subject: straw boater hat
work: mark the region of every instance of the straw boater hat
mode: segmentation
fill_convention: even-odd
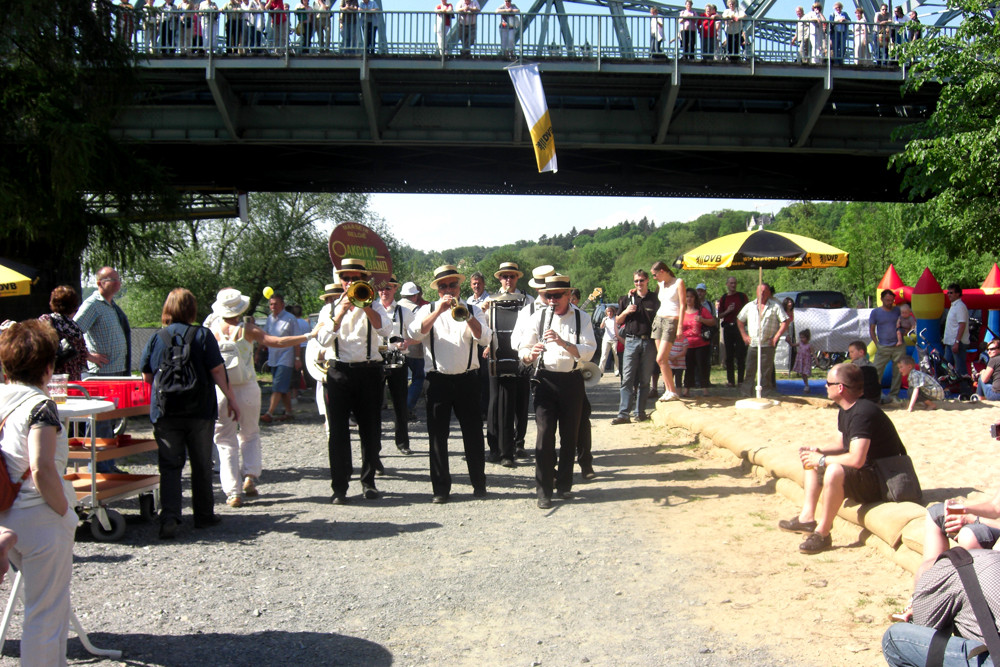
[[[554,274],[546,277],[544,287],[538,289],[539,292],[546,293],[552,291],[565,291],[571,289],[571,282],[568,276]]]
[[[409,281],[403,284],[400,292],[400,296],[403,297],[415,296],[421,292],[420,288],[412,281]]]
[[[519,270],[519,265],[514,262],[502,262],[498,271],[494,273],[495,278],[500,279],[501,274],[508,273],[512,273],[516,274],[519,280],[524,275],[522,271]]]
[[[324,289],[324,293],[319,296],[320,299],[324,299],[330,297],[343,295],[343,286],[339,283],[330,283],[325,285]]]
[[[397,280],[396,276],[393,274],[391,274],[389,280],[385,281],[382,285],[392,285],[398,287],[399,287],[400,283]]]
[[[341,267],[333,273],[339,275],[344,272],[358,272],[367,277],[371,275],[370,271],[366,267],[365,260],[349,258],[344,258],[341,263]]]
[[[240,291],[234,288],[227,288],[220,291],[215,302],[212,307],[213,312],[223,318],[237,317],[247,310],[250,301],[249,297],[242,295]]]
[[[550,265],[543,265],[532,269],[532,278],[528,283],[529,286],[537,290],[545,287],[545,278],[555,273],[554,267]]]
[[[440,265],[435,271],[434,279],[430,283],[431,288],[436,288],[439,281],[444,279],[457,278],[460,283],[465,281],[465,276],[459,273],[455,265]]]

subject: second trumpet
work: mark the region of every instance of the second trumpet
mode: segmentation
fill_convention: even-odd
[[[463,322],[469,319],[470,315],[469,309],[457,299],[452,302],[451,309],[451,315],[455,321]]]
[[[345,295],[354,306],[360,308],[368,307],[373,303],[375,296],[375,291],[373,287],[369,282],[363,281],[356,281],[351,283],[345,291]]]

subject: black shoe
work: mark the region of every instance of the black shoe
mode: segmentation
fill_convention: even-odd
[[[510,458],[501,458],[499,462],[501,466],[508,468],[515,468],[516,464],[514,460]]]
[[[219,524],[222,520],[221,516],[213,514],[209,517],[201,518],[195,518],[194,523],[194,527],[197,529],[206,529]]]
[[[416,422],[419,420],[415,411],[410,411],[408,417],[408,421],[411,422]]]
[[[473,496],[477,498],[482,498],[487,496],[487,491],[485,487],[481,487],[479,488],[475,488],[473,492]]]
[[[823,536],[813,531],[799,546],[799,552],[806,554],[816,554],[832,548],[832,539],[831,535]]]
[[[515,459],[526,459],[530,458],[530,456],[526,449],[522,447],[517,447],[515,450]]]
[[[448,496],[440,495],[434,495],[432,499],[432,504],[444,504],[448,502]]]
[[[596,478],[596,472],[591,468],[580,471],[583,478],[588,480]]]
[[[375,466],[375,475],[380,477],[384,477],[386,475],[386,471],[383,463],[380,460]]]
[[[397,446],[398,451],[405,456],[409,456],[413,454],[412,450],[407,445]]]
[[[160,525],[159,532],[159,539],[175,539],[180,523],[177,519],[167,519]]]
[[[635,419],[636,422],[639,423],[649,420],[649,416],[646,413],[642,412],[637,415]]]
[[[494,463],[492,464],[500,463],[501,459],[499,454],[491,452],[486,455],[485,460],[488,463]]]
[[[574,495],[572,491],[560,491],[562,492],[558,492],[559,497],[564,500],[568,500],[573,499]]]
[[[348,497],[344,494],[333,494],[331,499],[331,503],[335,505],[345,505],[349,503]]]
[[[377,489],[373,487],[366,487],[363,494],[365,499],[370,500],[374,500],[378,499],[382,496]]]
[[[803,522],[799,520],[798,516],[796,516],[788,520],[780,520],[778,525],[781,530],[788,532],[807,534],[813,533],[818,525],[816,521]]]
[[[537,507],[540,509],[551,509],[552,505],[551,499],[546,497],[539,497],[537,500]]]
[[[628,416],[619,416],[612,419],[611,422],[612,425],[628,424],[632,422]]]

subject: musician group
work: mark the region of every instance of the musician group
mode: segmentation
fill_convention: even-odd
[[[550,509],[553,497],[571,498],[574,462],[579,461],[584,479],[593,478],[590,449],[590,408],[580,364],[592,357],[597,345],[589,316],[574,304],[570,279],[548,266],[535,268],[528,284],[540,294],[535,300],[516,287],[523,274],[516,263],[505,261],[494,275],[501,283],[500,293],[466,302],[459,296],[466,277],[453,265],[438,266],[430,286],[437,298],[426,303],[411,282],[406,285],[407,304],[394,299],[399,285],[394,277],[376,287],[369,282],[371,274],[363,260],[344,258],[336,274],[341,284],[328,284],[316,336],[317,360],[325,365],[324,391],[333,504],[345,504],[353,469],[350,433],[351,420],[356,421],[361,453],[360,483],[363,497],[372,501],[380,497],[375,481],[381,471],[381,411],[385,385],[394,408],[396,448],[404,455],[411,455],[407,425],[410,417],[407,380],[413,353],[421,348],[427,383],[426,398],[433,503],[448,503],[452,489],[448,443],[453,415],[458,424],[474,498],[487,496],[486,461],[515,468],[517,459],[529,458],[524,446],[530,397],[533,391],[536,426],[535,463],[537,506]],[[487,438],[483,436],[480,366],[488,366]],[[556,432],[560,443],[558,461],[556,454]]]

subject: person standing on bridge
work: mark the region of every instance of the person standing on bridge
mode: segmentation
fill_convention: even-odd
[[[739,62],[742,45],[743,33],[743,20],[747,15],[739,8],[737,0],[727,0],[727,8],[723,13],[723,17],[726,21],[725,25],[727,44],[727,54],[730,62]]]
[[[497,11],[501,18],[500,27],[501,51],[501,55],[505,57],[513,57],[519,29],[520,29],[520,9],[509,0],[504,0],[504,3]]]
[[[871,51],[871,27],[866,21],[864,11],[860,6],[855,10],[856,20],[853,25],[854,50],[855,64],[863,66],[870,66],[872,62]]]
[[[454,15],[454,7],[449,0],[443,0],[434,8],[437,15],[437,26],[436,28],[439,52],[442,57],[447,54],[447,43],[448,35]]]
[[[702,42],[702,61],[711,61],[715,59],[717,43],[717,33],[719,26],[720,18],[717,12],[716,4],[708,3],[699,26]]]
[[[795,34],[791,40],[791,44],[798,47],[798,59],[801,64],[805,64],[809,62],[812,51],[811,33],[809,20],[805,17],[804,8],[800,6],[795,9],[797,20],[795,30]]]
[[[833,65],[843,65],[846,53],[846,43],[851,21],[848,15],[844,12],[842,3],[838,1],[834,3],[834,11],[829,18],[830,25],[831,55]]]
[[[682,57],[689,60],[695,58],[697,27],[696,14],[693,10],[693,4],[692,0],[686,0],[684,7],[679,13],[679,31],[681,42],[681,47]]]
[[[811,12],[805,17],[811,31],[812,55],[812,64],[822,64],[823,61],[827,54],[826,31],[826,22],[822,10],[822,6],[818,1],[812,5]]]
[[[458,21],[460,28],[460,33],[462,44],[461,55],[464,57],[471,57],[471,49],[476,44],[477,21],[478,14],[481,10],[480,4],[475,0],[460,0],[458,7]]]
[[[662,17],[659,16],[659,12],[657,7],[653,6],[650,10],[650,56],[653,57],[662,54],[662,47],[664,39],[664,26]]]
[[[358,42],[358,22],[359,6],[357,0],[341,0],[340,9],[340,24],[343,52],[346,55],[356,55]]]

